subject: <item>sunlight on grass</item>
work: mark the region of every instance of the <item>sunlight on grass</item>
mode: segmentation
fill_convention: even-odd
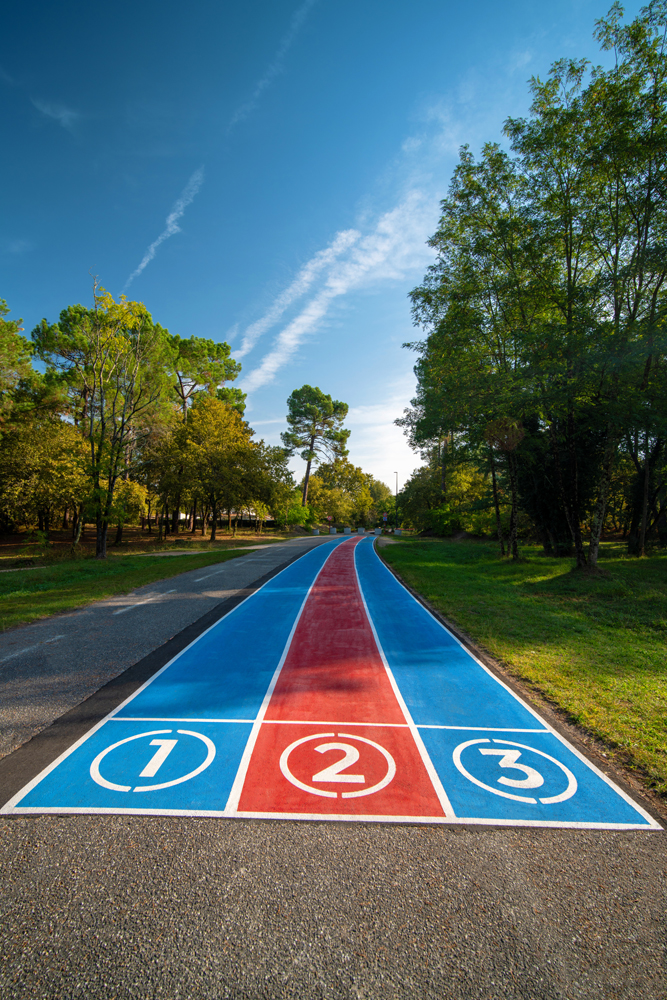
[[[577,722],[608,744],[625,763],[642,770],[659,793],[667,795],[667,675],[665,640],[667,636],[667,553],[640,560],[627,557],[622,547],[614,543],[602,546],[603,573],[594,576],[572,572],[572,560],[547,560],[537,547],[527,547],[523,553],[527,561],[514,564],[499,558],[495,545],[477,541],[409,540],[382,550],[382,555],[412,587],[508,667],[513,674],[529,682]]]
[[[75,608],[117,594],[124,594],[138,587],[185,572],[246,555],[244,551],[229,551],[211,550],[178,558],[148,559],[141,556],[126,556],[99,561],[91,557],[81,559],[60,561],[44,566],[0,575],[0,630]]]

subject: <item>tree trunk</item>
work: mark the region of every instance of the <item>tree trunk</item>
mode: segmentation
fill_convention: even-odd
[[[572,519],[574,534],[575,551],[578,569],[584,568],[587,564],[587,558],[584,550],[579,513],[578,466],[574,428],[574,418],[571,410],[568,416],[568,448],[570,463],[571,489],[572,495]]]
[[[598,488],[598,496],[594,509],[591,524],[591,532],[589,544],[588,563],[590,567],[597,568],[600,540],[605,520],[607,501],[611,480],[615,448],[610,429],[608,430],[600,482]]]
[[[302,499],[302,506],[305,507],[307,503],[308,490],[311,466],[311,459],[308,459],[304,483]],[[311,436],[311,441],[310,450],[312,453],[314,446],[315,436]]]
[[[171,527],[172,533],[177,534],[179,526],[180,504],[180,497],[172,514],[172,523]]]
[[[208,506],[202,506],[202,520],[201,535],[205,537],[206,531],[206,525],[208,514]]]
[[[510,532],[508,544],[508,554],[511,554],[513,560],[518,560],[518,545],[517,536],[518,532],[517,513],[517,495],[515,455],[511,452],[507,452],[508,468],[512,501],[510,520]]]
[[[75,532],[73,542],[73,547],[77,547],[79,545],[85,525],[83,515],[83,504],[81,504],[78,509],[78,513],[75,508]]]
[[[505,549],[502,531],[496,478],[495,463],[492,450],[490,448],[490,460],[492,480],[492,485],[494,504],[496,517],[497,533],[500,546],[501,556],[505,557]]]
[[[644,479],[642,501],[642,507],[641,524],[639,537],[638,554],[641,558],[645,556],[645,548],[647,528],[649,500],[650,468],[649,437],[648,429],[645,434],[644,463]]]
[[[96,559],[107,559],[107,545],[108,521],[99,516],[96,522]]]
[[[562,477],[562,468],[556,435],[555,424],[551,420],[550,429],[550,435],[552,450],[557,476],[558,491],[567,523],[577,554],[577,569],[586,564],[586,559],[583,547],[577,509],[572,510],[569,499],[566,495]]]
[[[66,506],[63,513],[62,530],[67,530],[68,524],[68,518],[69,510],[68,506]]]
[[[119,546],[122,542],[123,526],[123,522],[119,520],[117,527],[116,535],[115,537],[114,546]]]
[[[214,505],[212,512],[212,528],[210,540],[212,542],[216,540],[217,521],[218,515],[217,506]]]

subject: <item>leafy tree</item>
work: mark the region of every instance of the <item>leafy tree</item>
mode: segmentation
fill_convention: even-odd
[[[28,527],[38,524],[47,541],[50,529],[67,508],[80,509],[88,497],[90,488],[87,450],[79,432],[72,424],[57,418],[48,417],[44,419],[25,420],[6,434],[0,444],[0,507],[7,522],[19,522]]]
[[[234,386],[218,388],[216,397],[243,416],[246,408],[246,404],[247,394],[242,392],[240,388]]]
[[[500,464],[512,491],[514,527],[520,505],[536,513],[547,502],[552,528],[565,520],[579,566],[596,566],[609,489],[624,437],[637,430],[637,471],[643,473],[637,548],[643,550],[663,440],[667,440],[665,366],[667,351],[664,286],[667,275],[664,181],[667,171],[667,57],[663,43],[666,14],[661,4],[653,3],[625,28],[618,4],[596,27],[603,48],[617,50],[614,68],[589,72],[585,61],[562,60],[554,64],[546,81],[533,79],[531,117],[506,121],[513,157],[491,143],[484,147],[479,164],[464,147],[432,244],[439,253],[422,286],[412,292],[415,320],[428,330],[427,341],[417,344],[419,392],[404,425],[418,445],[450,432],[462,435],[472,450],[491,446],[490,459]],[[521,495],[528,487],[534,446],[526,431],[548,443],[551,484],[538,504]],[[513,427],[525,432],[515,443],[497,429]],[[583,529],[589,523],[588,553],[584,550]]]
[[[176,379],[174,389],[179,399],[184,421],[195,393],[204,390],[212,394],[219,393],[226,382],[235,380],[241,370],[241,364],[230,357],[231,349],[228,343],[199,337],[182,338],[177,334],[168,336],[169,344],[173,352],[172,368]],[[233,397],[238,406],[241,396],[245,399],[245,395],[241,394],[237,397]]]
[[[215,540],[219,515],[224,510],[243,509],[254,490],[248,480],[248,472],[255,464],[250,432],[238,413],[214,397],[206,395],[198,398],[192,407],[182,431],[187,458],[187,474],[210,509],[212,520],[211,541]]]
[[[21,334],[21,320],[16,321],[8,320],[4,318],[10,311],[5,300],[0,298],[0,431],[12,408],[13,400],[13,392],[21,381],[29,378],[34,374],[31,363],[32,348],[30,344]]]
[[[348,405],[339,401],[335,401],[318,388],[305,385],[293,391],[287,401],[288,407],[287,423],[290,429],[281,435],[283,443],[290,454],[301,448],[300,457],[307,463],[302,492],[302,506],[307,504],[310,474],[313,461],[318,462],[324,456],[331,459],[347,456],[346,444],[350,431],[341,427],[348,412]]]
[[[62,312],[59,323],[49,326],[45,319],[32,333],[37,353],[53,371],[60,372],[69,389],[76,421],[88,443],[90,454],[90,470],[96,526],[96,557],[106,558],[107,534],[116,483],[127,467],[127,451],[139,420],[169,390],[168,375],[171,354],[166,331],[154,323],[144,305],[122,299],[118,303],[95,283],[93,309],[73,305]]]

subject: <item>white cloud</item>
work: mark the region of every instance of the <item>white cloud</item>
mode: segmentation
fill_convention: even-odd
[[[47,117],[56,121],[63,127],[69,131],[72,131],[75,125],[82,116],[79,112],[59,104],[32,99],[32,103],[34,107]]]
[[[399,490],[419,462],[402,431],[394,422],[408,405],[415,392],[415,376],[410,372],[401,380],[386,387],[387,394],[381,403],[351,406],[345,423],[352,431],[349,443],[351,461],[373,475],[378,480],[386,483],[393,491],[395,487],[395,472],[399,474]]]
[[[350,241],[345,253],[341,251],[340,258],[327,258],[328,271],[323,285],[297,316],[279,333],[272,347],[259,364],[242,382],[244,392],[252,392],[271,382],[282,367],[287,364],[304,340],[316,330],[326,316],[334,300],[358,288],[385,281],[397,281],[416,270],[421,270],[432,260],[432,253],[425,245],[437,217],[437,200],[431,195],[419,190],[410,190],[395,207],[380,217],[371,232]],[[342,233],[333,240],[330,249],[337,245]],[[317,254],[310,263],[318,260]],[[271,309],[266,316],[273,314]]]
[[[268,311],[261,318],[246,329],[240,349],[235,352],[235,357],[241,358],[251,351],[260,337],[269,329],[277,323],[288,307],[308,290],[318,275],[355,242],[359,239],[361,234],[355,230],[346,230],[337,234],[330,246],[317,253],[302,268],[293,282],[284,292],[280,294]]]
[[[128,287],[135,278],[139,276],[154,257],[160,245],[170,237],[181,231],[177,221],[183,216],[187,206],[193,201],[203,183],[204,175],[204,170],[203,166],[193,173],[181,195],[174,205],[166,220],[165,228],[158,238],[149,246],[139,265],[126,281],[123,291]]]
[[[245,119],[256,108],[263,93],[278,75],[282,72],[285,58],[310,10],[318,0],[306,0],[293,14],[288,30],[281,41],[276,54],[263,76],[258,80],[249,99],[241,105],[232,116],[228,128],[228,133],[239,122]]]

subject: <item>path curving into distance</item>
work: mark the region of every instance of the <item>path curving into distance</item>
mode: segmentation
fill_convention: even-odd
[[[396,579],[378,558],[370,538],[342,537],[316,547],[285,568],[197,638],[18,793],[2,808],[4,813],[111,813],[314,820],[349,820],[619,829],[659,829],[657,822],[476,659]]]

